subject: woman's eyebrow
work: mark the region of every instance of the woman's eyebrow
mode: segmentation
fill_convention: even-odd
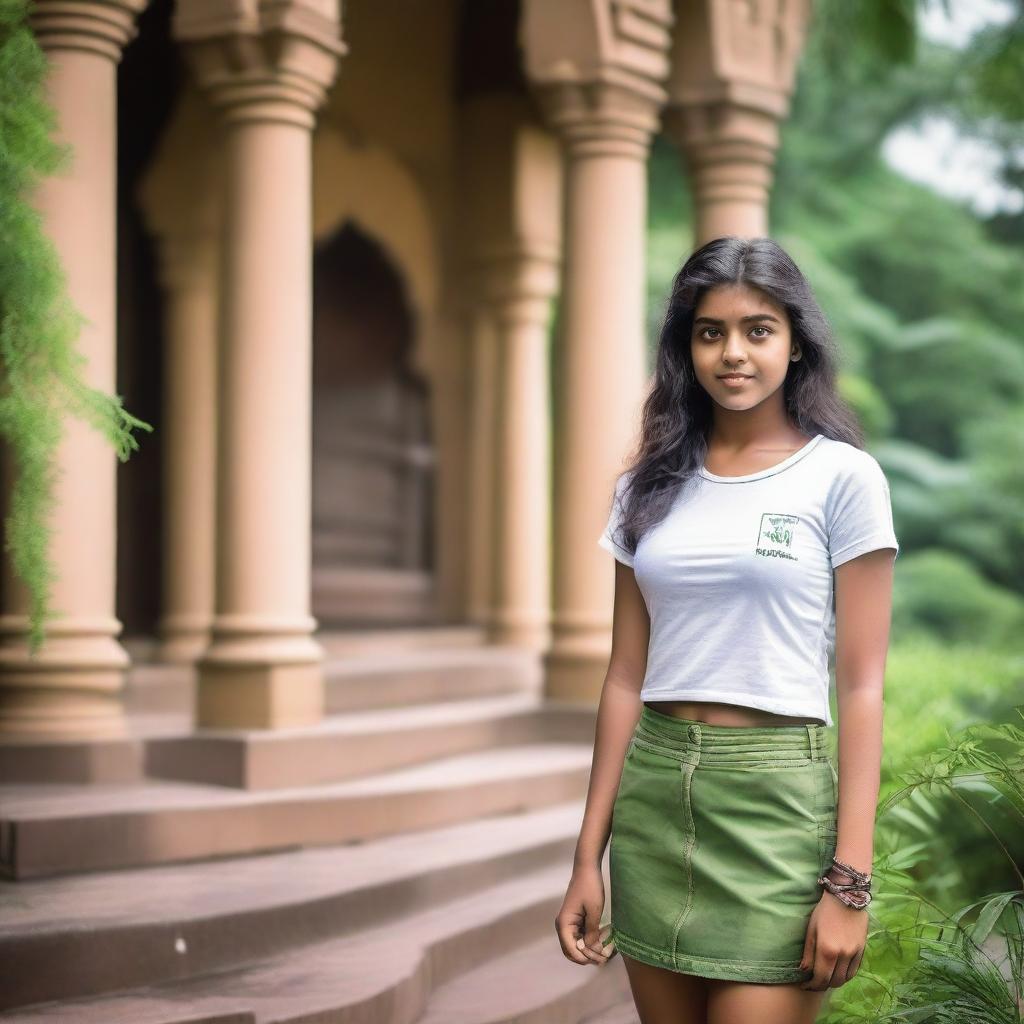
[[[779,322],[778,318],[771,314],[765,313],[753,314],[740,318],[741,322],[746,322],[758,320],[769,320]],[[714,324],[724,324],[726,321],[704,316],[695,318],[694,324],[704,322]]]

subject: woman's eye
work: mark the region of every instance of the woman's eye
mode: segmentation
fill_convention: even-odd
[[[761,339],[770,335],[771,331],[768,327],[757,325],[750,330],[755,331],[763,331],[764,333],[759,335],[755,335],[756,338]],[[710,340],[715,340],[707,333],[712,331],[717,332],[716,336],[721,333],[719,328],[712,327],[705,327],[700,334],[700,338],[707,338]]]

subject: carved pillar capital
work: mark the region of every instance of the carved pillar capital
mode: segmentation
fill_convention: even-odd
[[[645,159],[653,136],[659,129],[661,109],[667,98],[667,93],[640,92],[629,86],[599,81],[550,83],[536,86],[537,94],[547,121],[561,136],[569,149],[570,156],[619,155]]]
[[[76,50],[96,53],[118,63],[125,45],[136,35],[135,17],[146,6],[147,0],[35,0],[30,9],[29,24],[41,48],[48,52],[59,50]]]
[[[522,30],[527,75],[548,121],[568,144],[571,155],[627,155],[644,159],[652,136],[658,130],[660,112],[669,97],[664,84],[670,70],[669,55],[674,18],[669,0],[598,0],[584,7],[549,4],[543,0],[525,0]]]
[[[779,117],[769,110],[727,101],[669,107],[664,114],[664,131],[684,155],[689,170],[695,199],[713,201],[725,195],[754,204],[766,205],[773,178],[775,158],[779,143]]]
[[[174,20],[174,36],[183,43],[199,82],[228,122],[252,121],[283,122],[312,130],[316,115],[336,74],[339,58],[348,51],[340,36],[340,27],[335,4],[305,0],[292,0],[276,5],[260,5],[258,9],[232,4],[212,3],[194,8],[183,6]]]
[[[480,293],[491,308],[501,317],[545,322],[550,312],[550,302],[557,293],[559,282],[560,261],[558,252],[544,245],[511,244],[503,249],[491,247],[482,254],[475,269],[475,277]]]
[[[679,6],[679,21],[673,39],[669,89],[671,107],[727,104],[759,111],[779,119],[786,115],[810,16],[810,0],[780,4],[775,0],[747,0],[743,4],[731,0],[696,0]]]
[[[767,233],[767,209],[779,139],[779,123],[786,117],[810,12],[809,0],[782,5],[770,0],[753,0],[739,5],[728,0],[700,0],[680,7],[680,22],[674,38],[668,105],[663,120],[665,132],[683,153],[691,180],[697,212],[697,242],[724,234],[761,235]]]

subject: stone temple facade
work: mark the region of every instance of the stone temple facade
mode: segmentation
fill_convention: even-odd
[[[13,1019],[85,1021],[286,1020],[634,1020],[621,962],[582,972],[561,957],[551,924],[565,890],[589,772],[595,712],[610,649],[614,569],[597,542],[647,384],[644,337],[647,158],[659,133],[677,148],[695,213],[696,238],[680,239],[679,255],[720,234],[765,235],[775,155],[811,13],[809,0],[34,0],[30,24],[49,62],[48,90],[74,163],[34,197],[63,262],[71,298],[87,321],[79,340],[89,380],[147,419],[133,387],[152,390],[155,425],[126,466],[90,425],[70,421],[59,455],[53,620],[42,652],[28,655],[25,591],[5,564],[0,628],[0,1007]]]

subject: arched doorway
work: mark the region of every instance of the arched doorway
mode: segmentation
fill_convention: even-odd
[[[312,562],[312,611],[322,627],[382,626],[432,622],[437,620],[432,553],[435,457],[429,425],[429,396],[425,381],[410,368],[415,326],[402,280],[382,249],[349,221],[319,244],[314,252]]]

